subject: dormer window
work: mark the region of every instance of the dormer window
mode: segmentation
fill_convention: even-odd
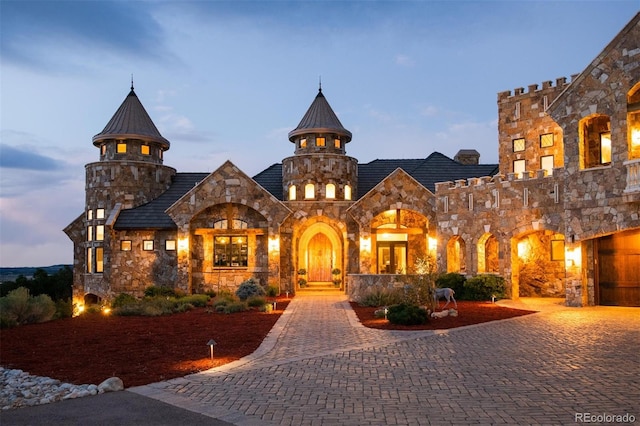
[[[325,138],[323,137],[317,137],[316,140],[316,146],[320,147],[324,147],[326,145]]]

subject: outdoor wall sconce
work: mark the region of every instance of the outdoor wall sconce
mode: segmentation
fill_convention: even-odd
[[[211,360],[213,362],[214,351],[214,347],[217,343],[212,339],[211,339],[207,342],[207,346],[211,347],[210,348],[210,352]]]

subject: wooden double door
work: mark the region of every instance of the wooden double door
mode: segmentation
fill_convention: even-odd
[[[640,306],[640,230],[628,231],[603,237],[597,240],[597,259],[596,268],[598,304],[614,306]]]
[[[328,282],[332,281],[332,276],[331,272],[333,268],[333,245],[328,237],[323,233],[321,232],[314,235],[309,242],[307,249],[308,279],[311,282]]]

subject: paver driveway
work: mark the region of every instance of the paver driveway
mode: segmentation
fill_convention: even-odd
[[[529,307],[541,307],[542,313],[448,331],[401,332],[368,329],[360,325],[343,294],[314,293],[296,296],[261,347],[252,355],[234,363],[187,377],[129,389],[137,393],[238,425],[359,425],[570,424],[581,419],[597,420],[599,416],[626,416],[640,422],[640,309],[609,307],[568,308],[533,300],[525,300]]]

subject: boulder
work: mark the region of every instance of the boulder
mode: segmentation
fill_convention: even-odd
[[[116,391],[120,391],[124,389],[124,385],[122,380],[117,377],[112,377],[105,380],[98,385],[98,389],[99,393],[112,392]]]

